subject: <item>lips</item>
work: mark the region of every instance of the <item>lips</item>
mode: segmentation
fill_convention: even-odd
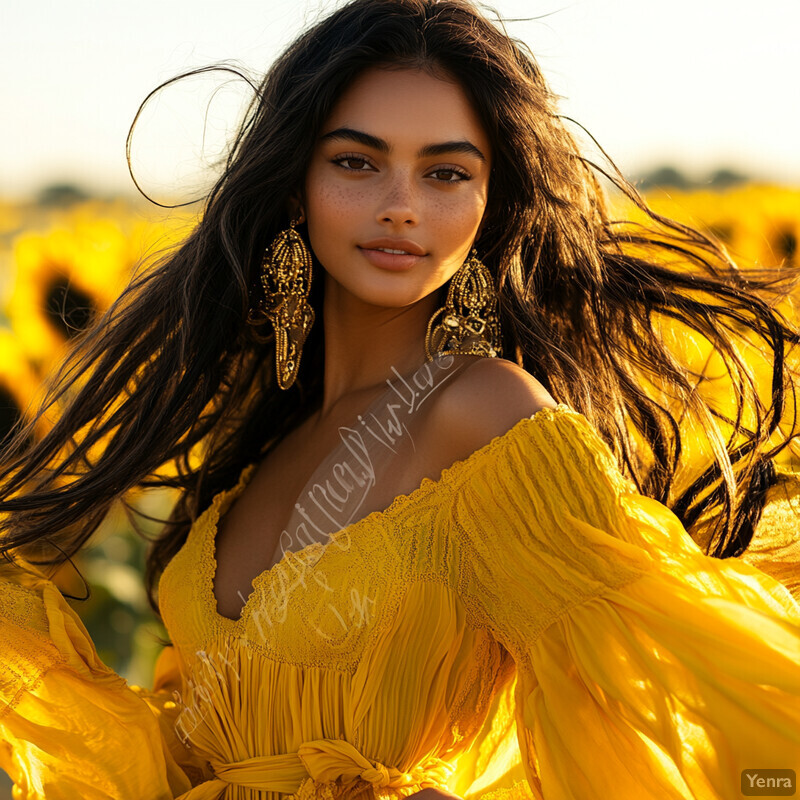
[[[424,255],[386,253],[381,250],[366,248],[359,246],[359,250],[372,265],[381,269],[392,271],[401,271],[409,269],[424,258]]]
[[[380,248],[367,248],[372,249],[396,255],[413,255],[409,252],[401,249]]]
[[[396,250],[401,250],[410,255],[421,256],[426,256],[426,251],[422,246],[412,240],[387,237],[383,237],[365,242],[358,245],[361,249],[370,250],[377,250],[381,248]]]

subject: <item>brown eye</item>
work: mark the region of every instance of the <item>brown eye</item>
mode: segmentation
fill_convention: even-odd
[[[454,175],[459,176],[457,180],[437,178],[435,180],[445,183],[457,183],[466,180],[470,180],[470,176],[460,170],[453,168],[441,168],[434,171],[431,175],[441,174],[443,173],[447,175]]]
[[[368,161],[362,157],[356,156],[342,156],[332,160],[332,163],[339,165],[344,169],[353,172],[364,172],[367,171],[358,166],[352,167],[344,166],[344,162],[356,162],[356,164],[369,165]]]

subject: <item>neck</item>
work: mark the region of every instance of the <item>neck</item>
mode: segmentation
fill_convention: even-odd
[[[323,307],[323,321],[325,348],[323,401],[318,413],[320,419],[327,418],[337,405],[349,401],[363,401],[385,389],[387,380],[411,373],[426,361],[424,339],[429,319],[438,307],[440,292],[434,292],[419,301],[400,308],[389,308],[367,304],[345,290],[327,275]]]

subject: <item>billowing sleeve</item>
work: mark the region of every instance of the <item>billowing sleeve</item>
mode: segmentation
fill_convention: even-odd
[[[489,445],[454,491],[451,510],[460,594],[475,624],[486,628],[512,653],[517,669],[514,702],[516,733],[528,791],[518,793],[545,800],[664,800],[740,797],[743,770],[800,769],[800,607],[780,581],[740,559],[707,557],[667,506],[642,495],[620,472],[610,449],[584,416],[561,404],[541,410]]]
[[[177,762],[162,732],[156,706],[162,702],[158,692],[149,693],[150,702],[101,661],[85,627],[53,583],[5,562],[0,569],[0,727],[0,765],[15,782],[15,798],[59,800],[168,800],[192,788],[189,780]]]

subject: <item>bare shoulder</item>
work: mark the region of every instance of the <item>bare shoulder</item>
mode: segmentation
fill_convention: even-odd
[[[557,403],[540,381],[515,363],[503,358],[478,358],[462,370],[443,388],[431,412],[431,423],[435,437],[439,444],[457,457],[463,457],[509,431],[516,423],[544,408],[555,408]]]

